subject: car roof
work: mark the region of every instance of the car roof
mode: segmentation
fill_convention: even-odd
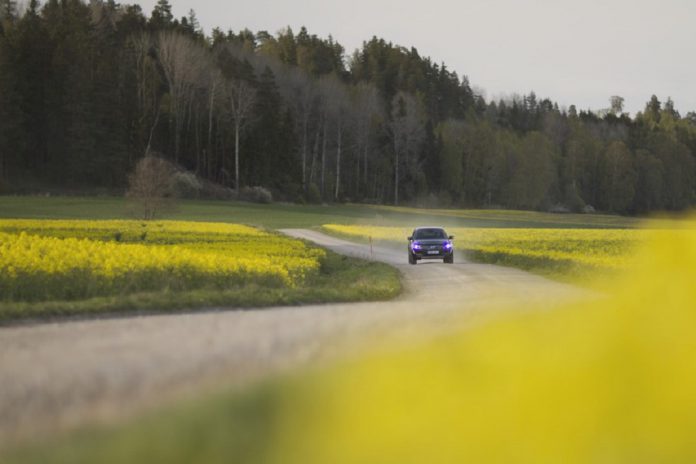
[[[421,226],[417,227],[413,230],[415,231],[423,229],[439,229],[444,231],[445,230],[443,227],[437,226]]]

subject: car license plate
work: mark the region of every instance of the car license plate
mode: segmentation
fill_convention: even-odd
[[[439,254],[439,251],[435,250],[431,250],[427,252],[430,255],[435,255]]]

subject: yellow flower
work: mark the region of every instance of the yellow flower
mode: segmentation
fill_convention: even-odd
[[[146,291],[163,289],[182,290],[204,287],[231,288],[252,283],[275,286],[298,286],[309,276],[318,272],[324,251],[308,248],[303,242],[269,233],[243,225],[166,221],[144,224],[137,221],[96,221],[0,220],[0,295],[3,300],[25,300],[74,299],[125,292]]]

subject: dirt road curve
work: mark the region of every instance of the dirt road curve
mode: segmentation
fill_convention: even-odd
[[[519,304],[530,303],[548,304],[584,295],[578,289],[520,271],[496,266],[466,263],[457,256],[454,266],[435,262],[408,266],[405,251],[375,248],[374,258],[397,266],[404,274],[407,292],[395,302],[305,306],[241,311],[222,311],[218,309],[188,314],[93,320],[0,328],[0,437],[7,439],[52,432],[89,421],[121,417],[157,403],[164,398],[172,398],[220,381],[241,384],[288,369],[331,358],[336,353],[344,354],[384,328],[402,329],[407,336],[447,327],[452,319],[508,298]],[[286,234],[310,240],[344,254],[369,257],[369,248],[306,230],[286,230]]]

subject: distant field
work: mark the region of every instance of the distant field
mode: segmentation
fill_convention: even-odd
[[[447,233],[455,235],[455,248],[474,261],[506,265],[534,271],[548,276],[560,278],[585,278],[625,269],[629,264],[632,251],[641,243],[658,232],[654,230],[618,229],[484,228],[470,228],[452,227],[447,229]],[[379,227],[330,224],[323,226],[323,230],[331,234],[359,241],[373,240],[403,245],[405,253],[406,237],[411,234],[411,229],[400,227]]]
[[[457,219],[468,227],[500,227],[523,228],[629,228],[638,227],[645,223],[644,219],[613,215],[593,214],[554,214],[531,211],[493,210],[418,209],[414,208],[387,206],[374,207],[392,213],[417,214],[434,218],[443,218],[448,221]]]
[[[281,228],[318,227],[324,224],[359,224],[377,226],[401,226],[408,227],[431,224],[451,227],[518,228],[634,228],[645,224],[644,220],[628,217],[604,215],[554,214],[522,211],[492,210],[422,209],[403,207],[360,205],[312,205],[274,204],[264,205],[226,201],[195,201],[189,200],[180,202],[175,212],[164,215],[161,219],[196,221],[241,223],[274,229]],[[122,198],[106,197],[22,197],[0,196],[0,218],[73,219],[129,219],[129,203]],[[661,222],[651,220],[647,225],[659,227]]]

